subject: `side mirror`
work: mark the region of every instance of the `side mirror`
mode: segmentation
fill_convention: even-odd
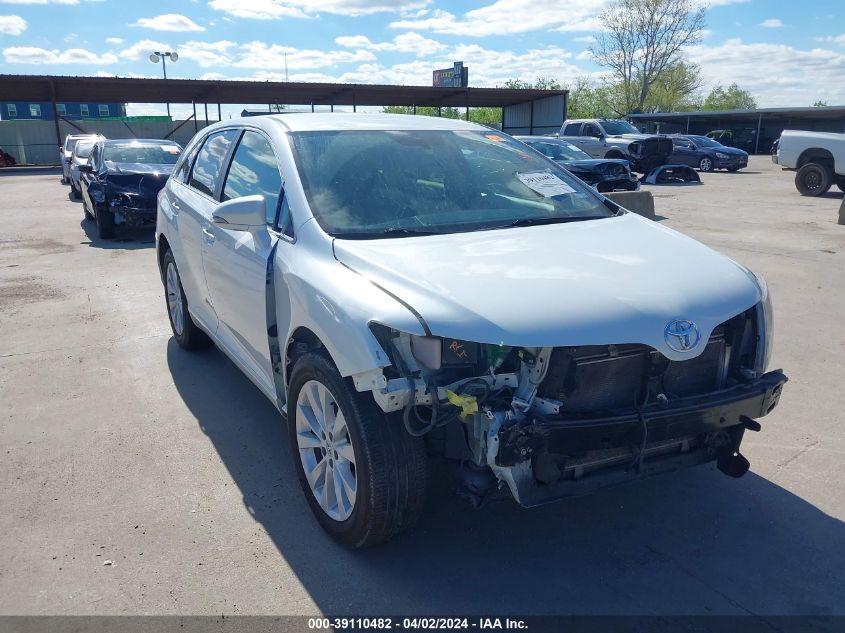
[[[81,173],[90,173],[94,170],[93,169],[91,165],[87,163],[81,163],[78,168]]]
[[[256,227],[262,227],[266,225],[266,209],[264,195],[252,195],[232,199],[222,203],[212,214],[212,222],[216,225],[230,230],[241,231],[246,231]]]

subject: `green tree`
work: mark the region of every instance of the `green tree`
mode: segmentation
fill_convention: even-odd
[[[828,107],[828,103],[826,101],[818,100],[812,104],[812,107]]]
[[[703,110],[726,110],[757,109],[757,104],[756,100],[751,93],[740,88],[737,83],[733,83],[725,90],[721,84],[714,87],[705,99],[703,106]]]
[[[643,112],[654,85],[663,74],[680,63],[683,48],[700,42],[705,24],[705,8],[692,0],[615,0],[601,15],[600,20],[604,29],[597,37],[597,41],[590,49],[596,61],[601,65],[609,68],[624,101],[624,113]]]
[[[670,112],[691,111],[701,109],[702,103],[698,93],[702,83],[699,66],[689,63],[679,62],[665,70],[659,75],[653,84],[643,108],[644,112]]]

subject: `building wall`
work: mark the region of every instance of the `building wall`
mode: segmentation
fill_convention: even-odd
[[[15,120],[13,121],[0,121],[0,148],[14,157],[19,165],[44,165],[59,164],[59,154],[54,121],[30,120]],[[92,119],[76,123],[79,129],[61,120],[59,124],[62,143],[66,135],[83,133],[100,134],[110,139],[144,138],[161,139],[167,137],[183,146],[195,135],[195,129],[203,129],[204,121],[190,121],[183,125],[181,121],[143,121],[101,120]]]
[[[116,117],[126,116],[126,105],[121,103],[95,103],[60,102],[56,104],[59,115],[71,120],[77,120],[91,118]],[[54,119],[53,106],[51,102],[24,102],[13,101],[9,102],[0,102],[0,120],[50,120]],[[104,108],[101,112],[101,106],[108,109],[108,112]]]

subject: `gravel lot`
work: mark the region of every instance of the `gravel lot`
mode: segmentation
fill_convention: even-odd
[[[791,376],[779,407],[743,445],[753,471],[736,481],[707,466],[526,512],[508,501],[473,510],[454,494],[455,480],[442,469],[432,476],[426,513],[416,529],[377,549],[352,553],[334,545],[318,528],[297,485],[280,416],[251,383],[218,351],[185,354],[171,340],[150,232],[115,241],[101,242],[55,171],[1,173],[0,306],[0,614],[598,614],[845,614],[845,427],[840,406],[845,378],[845,227],[836,224],[840,192],[818,199],[800,198],[791,180],[765,157],[753,157],[747,172],[703,174],[703,187],[653,188],[662,222],[699,239],[765,275],[774,295],[776,315],[775,365]]]

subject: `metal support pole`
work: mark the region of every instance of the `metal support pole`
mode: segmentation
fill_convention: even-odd
[[[196,105],[195,101],[192,101],[193,113],[193,119],[194,123],[195,133],[198,131],[198,127],[196,113]]]
[[[218,120],[221,120],[222,122],[222,113],[221,104],[219,103],[217,104],[218,110]]]
[[[535,102],[533,99],[530,103],[530,107],[529,130],[529,135],[534,135],[534,108]]]
[[[688,116],[687,118],[686,133],[687,134],[691,133],[690,132],[690,117]]]
[[[759,146],[761,129],[762,121],[762,113],[760,113],[758,119],[757,132],[755,142],[755,154],[759,154]]]
[[[53,81],[50,81],[50,86],[51,100],[53,111],[53,117],[55,129],[57,144],[60,148],[63,146],[58,118],[57,107],[55,92],[55,85]]]
[[[314,113],[315,111],[315,106],[313,102],[311,102],[311,112]]]
[[[166,55],[161,55],[162,66],[163,70],[163,75],[165,80],[167,79],[166,70]],[[166,105],[168,118],[170,118],[171,114],[169,102],[167,102]]]
[[[330,110],[333,114],[334,110],[334,106],[333,103],[331,104],[330,105]]]
[[[357,112],[355,94],[354,90],[352,93],[352,97],[353,113]]]
[[[206,128],[209,124],[208,113],[208,104],[206,103],[204,104],[205,118],[205,124]]]
[[[438,117],[442,117],[442,108],[443,107],[439,106],[437,108],[437,115]]]

